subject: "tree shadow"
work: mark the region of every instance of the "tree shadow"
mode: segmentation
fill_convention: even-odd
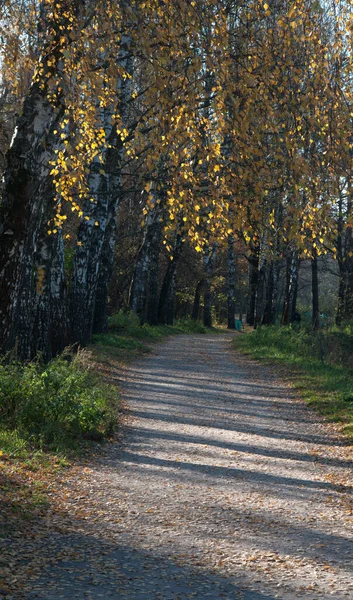
[[[217,414],[217,421],[214,415],[202,415],[202,417],[188,413],[182,414],[173,413],[172,417],[162,414],[156,410],[141,410],[133,409],[132,414],[136,417],[156,421],[175,423],[200,427],[208,427],[211,429],[218,429],[226,431],[232,431],[267,438],[292,441],[298,441],[303,442],[309,445],[324,445],[331,446],[335,444],[326,435],[315,435],[311,433],[305,434],[299,432],[295,430],[289,431],[286,429],[273,428],[270,423],[268,428],[255,425],[250,422],[242,424],[239,420],[221,419]],[[125,398],[132,399],[133,395],[125,394]],[[234,410],[234,417],[238,416],[236,410]],[[145,402],[141,402],[142,407]],[[215,414],[218,410],[215,408]],[[339,445],[338,441],[335,445]]]
[[[177,433],[160,430],[144,428],[134,426],[134,433],[139,443],[147,442],[151,448],[155,446],[154,440],[167,440],[183,444],[199,445],[219,448],[234,452],[279,459],[313,463],[353,469],[353,461],[323,456],[279,448],[269,447],[263,447],[253,444],[236,443],[228,441],[225,442],[207,437],[192,435],[187,435],[183,433]]]
[[[212,463],[207,464],[169,460],[133,452],[129,450],[122,450],[120,453],[120,459],[121,463],[128,463],[133,469],[142,465],[149,465],[162,468],[162,470],[156,470],[154,474],[190,483],[200,481],[206,477],[210,486],[211,480],[224,479],[239,481],[245,480],[254,486],[264,490],[264,486],[273,490],[273,494],[279,497],[289,488],[293,488],[294,494],[297,489],[298,496],[302,497],[305,490],[320,492],[352,492],[353,487],[336,484],[324,481],[318,481],[278,475],[273,475],[268,473],[246,469],[219,466]]]
[[[191,598],[195,600],[276,600],[271,593],[253,591],[244,572],[242,584],[237,584],[224,574],[210,572],[206,567],[182,564],[187,560],[182,557],[174,559],[159,552],[158,548],[146,549],[138,549],[123,542],[113,542],[87,534],[71,534],[67,535],[53,534],[42,540],[46,550],[45,565],[36,581],[31,581],[26,593],[22,597],[26,600],[70,600],[74,598],[105,599],[114,599],[127,598],[131,600],[185,600]],[[195,563],[201,562],[195,555]]]

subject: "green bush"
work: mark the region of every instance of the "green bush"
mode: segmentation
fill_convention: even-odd
[[[102,384],[86,365],[80,354],[70,362],[61,356],[45,366],[38,361],[24,365],[13,362],[9,364],[0,363],[0,419],[3,428],[14,431],[37,447],[46,446],[52,448],[64,446],[81,439],[93,439],[98,440],[113,433],[116,418],[115,409],[117,405],[116,391],[113,387]]]
[[[138,316],[132,312],[125,312],[121,310],[110,318],[109,323],[109,329],[116,334],[132,337],[136,339],[148,341],[157,341],[162,339],[166,334],[165,327],[161,325],[155,326],[151,326],[148,324],[140,325]],[[102,335],[98,342],[102,342],[103,339]]]
[[[183,318],[185,319],[181,319],[176,322],[176,327],[186,333],[200,333],[202,334],[207,333],[208,330],[200,321],[191,319],[192,318]]]
[[[109,328],[116,331],[127,331],[134,330],[140,327],[139,319],[137,315],[131,311],[127,312],[121,310],[109,318]]]

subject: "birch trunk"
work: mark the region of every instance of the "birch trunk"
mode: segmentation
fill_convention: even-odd
[[[52,209],[53,197],[45,194],[50,168],[49,161],[54,158],[52,141],[55,129],[63,111],[62,99],[58,93],[56,104],[48,102],[47,96],[52,75],[60,73],[63,47],[59,42],[63,30],[69,24],[72,13],[78,14],[84,3],[77,1],[64,1],[61,5],[61,19],[53,21],[51,12],[41,9],[42,23],[41,21],[42,57],[40,64],[42,70],[41,81],[33,83],[24,102],[22,115],[19,119],[6,159],[6,167],[2,189],[2,199],[0,211],[0,284],[2,293],[0,299],[0,350],[5,351],[17,346],[20,358],[30,358],[32,353],[30,338],[32,334],[34,289],[34,266],[33,262],[38,242],[38,233],[42,215]]]
[[[106,333],[108,329],[109,303],[109,286],[113,270],[114,262],[114,256],[116,241],[117,213],[118,200],[115,205],[111,205],[108,214],[108,220],[103,243],[100,260],[98,274],[97,285],[95,295],[95,300],[93,324],[93,333]]]
[[[339,288],[338,293],[338,304],[336,318],[336,324],[340,326],[345,322],[350,321],[353,317],[353,259],[351,255],[353,251],[353,243],[352,228],[348,227],[340,232],[337,245],[338,249]]]
[[[201,295],[204,285],[204,279],[201,279],[197,284],[196,286],[194,298],[192,311],[191,318],[194,320],[199,320],[200,316],[200,309]]]
[[[83,345],[88,344],[92,337],[94,317],[100,262],[108,218],[108,198],[109,186],[108,175],[102,175],[98,172],[102,169],[98,160],[91,167],[89,178],[90,195],[95,199],[95,204],[86,202],[84,213],[90,219],[81,221],[77,236],[78,244],[75,250],[73,272],[70,294],[70,329],[71,341]]]
[[[318,261],[316,251],[313,256],[311,261],[312,279],[312,327],[313,331],[319,330],[320,325],[319,300],[318,268]]]
[[[288,254],[286,264],[286,278],[285,297],[282,316],[282,324],[289,325],[294,319],[294,314],[296,311],[296,305],[298,289],[298,279],[300,262],[295,251],[290,251]]]
[[[36,200],[33,204],[28,226],[27,234],[16,284],[16,296],[13,308],[11,329],[9,340],[10,347],[16,346],[18,358],[25,360],[32,359],[39,351],[46,361],[54,355],[63,350],[67,342],[66,293],[63,240],[60,229],[56,234],[48,236],[48,223],[54,218],[56,211],[54,202],[55,190],[51,179],[48,174],[38,189]]]
[[[256,299],[258,282],[259,272],[259,249],[255,248],[249,258],[249,295],[247,312],[246,317],[246,321],[248,325],[253,326],[255,325],[255,319]]]
[[[54,122],[54,108],[47,103],[45,91],[40,90],[39,85],[34,83],[25,102],[22,116],[19,120],[12,144],[8,152],[0,212],[0,284],[1,288],[0,305],[0,342],[2,351],[13,347],[16,337],[14,317],[23,308],[26,312],[30,305],[32,273],[32,261],[35,245],[37,221],[41,200],[38,194],[42,181],[49,176],[49,161],[51,157],[43,143]],[[30,287],[21,292],[26,283]],[[23,340],[24,345],[28,346],[27,341]]]
[[[108,325],[108,290],[113,269],[116,238],[116,221],[121,189],[121,166],[124,155],[124,148],[121,139],[112,123],[112,111],[106,110],[100,114],[100,120],[104,127],[108,147],[103,157],[103,167],[98,157],[91,165],[88,181],[90,198],[94,198],[94,203],[86,201],[85,216],[89,216],[89,220],[82,219],[78,233],[78,245],[75,253],[73,275],[70,296],[70,313],[72,341],[85,345],[89,343],[94,333],[107,331]],[[117,109],[124,127],[127,127],[128,113],[128,103],[131,97],[132,89],[130,78],[121,78],[117,93],[119,99]],[[133,71],[132,36],[125,33],[121,39],[120,53],[117,60],[118,66],[131,76]],[[124,12],[130,3],[122,2],[122,9]],[[130,19],[126,19],[127,25]]]
[[[159,259],[161,247],[162,224],[158,218],[157,220],[152,228],[151,237],[151,242],[149,256],[148,285],[147,296],[146,319],[149,325],[158,325],[158,306],[159,296],[158,292],[159,276]]]
[[[268,277],[266,295],[266,302],[262,322],[263,325],[270,325],[274,324],[275,316],[275,274],[274,261],[271,262],[268,272]]]
[[[212,247],[213,248],[207,247],[205,251],[203,263],[204,277],[204,307],[203,322],[206,327],[212,327],[212,293],[211,288],[212,278],[215,262],[217,250],[217,245],[215,242]]]
[[[129,301],[131,309],[137,316],[138,314],[141,323],[145,323],[145,311],[147,295],[148,272],[149,264],[149,242],[146,235],[142,245],[141,246],[136,260],[133,278],[130,293],[130,299]]]
[[[353,319],[353,262],[351,257],[346,257],[339,265],[339,278],[338,301],[338,305],[336,317],[336,324],[340,326],[340,325]]]
[[[254,326],[255,328],[261,325],[263,319],[265,307],[266,299],[266,261],[264,261],[260,268],[258,272],[256,294],[255,303]]]
[[[227,297],[228,319],[228,329],[235,329],[235,296],[236,274],[235,251],[235,241],[233,235],[228,235],[228,284]]]
[[[31,296],[29,300],[27,297],[27,310],[22,301],[22,306],[15,320],[22,326],[22,334],[18,336],[18,351],[22,358],[33,358],[39,351],[46,362],[64,349],[68,342],[68,332],[65,264],[64,259],[64,247],[61,228],[54,234],[48,236],[48,223],[55,217],[56,209],[54,202],[55,189],[49,176],[38,194],[41,199],[41,212],[37,214],[38,226],[35,237],[35,245],[30,267],[32,283],[28,278],[22,282],[21,291],[25,299],[27,291]],[[28,351],[24,344],[29,336]],[[23,335],[26,330],[27,335]]]
[[[159,298],[158,315],[158,322],[169,325],[173,325],[174,315],[176,273],[180,261],[183,243],[182,239],[182,235],[178,233],[176,237],[176,240],[172,258],[168,263],[167,269],[163,281]]]
[[[35,291],[33,302],[33,326],[31,338],[31,352],[34,357],[39,351],[44,360],[48,361],[54,356],[62,352],[68,343],[68,324],[64,251],[62,232],[58,231],[55,235],[43,239],[37,250],[35,270],[36,274]]]
[[[136,261],[130,295],[130,306],[133,312],[139,316],[141,324],[146,322],[148,314],[148,302],[150,278],[150,269],[152,272],[152,292],[150,300],[150,317],[158,310],[158,297],[156,292],[158,292],[158,259],[160,250],[161,226],[162,204],[157,204],[157,199],[155,196],[155,205],[147,218],[144,239],[138,254]],[[155,301],[155,307],[151,305]]]

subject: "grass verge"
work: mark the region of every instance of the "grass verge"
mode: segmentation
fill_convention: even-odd
[[[303,329],[296,329],[289,327],[261,327],[255,331],[238,336],[234,340],[235,348],[252,357],[261,361],[285,367],[290,380],[299,391],[303,398],[330,421],[341,423],[345,434],[353,443],[353,335],[338,330],[322,331],[316,333]]]
[[[105,384],[97,372],[101,372],[108,381],[115,362],[125,363],[150,351],[152,345],[168,336],[183,333],[206,333],[207,329],[201,323],[190,320],[179,321],[175,326],[140,326],[137,317],[130,313],[121,312],[110,319],[110,330],[108,334],[95,336],[92,352],[81,351],[75,356],[68,352],[45,365],[39,360],[26,364],[0,362],[0,515],[0,537],[6,537],[9,531],[23,530],[24,521],[35,520],[47,507],[46,481],[77,459],[97,450],[97,443],[111,437],[118,422],[119,400],[116,387]],[[104,363],[109,363],[108,368],[104,368]]]
[[[29,524],[34,525],[49,507],[48,494],[48,481],[86,451],[92,452],[97,446],[97,442],[106,439],[113,434],[117,419],[119,400],[116,388],[106,385],[96,374],[87,352],[80,352],[75,356],[66,354],[45,365],[39,360],[26,364],[16,362],[0,363],[0,538],[7,538],[25,530]]]

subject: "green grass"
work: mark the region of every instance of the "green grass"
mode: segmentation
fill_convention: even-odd
[[[336,330],[322,331],[315,333],[305,329],[296,329],[289,327],[261,327],[255,331],[238,336],[234,340],[235,348],[240,350],[256,359],[285,367],[289,377],[304,399],[322,414],[332,421],[342,423],[344,432],[353,442],[353,335],[348,332]]]
[[[40,359],[27,364],[15,362],[0,362],[0,510],[6,513],[10,528],[17,529],[17,520],[31,518],[46,505],[46,487],[42,485],[42,480],[65,467],[81,455],[85,456],[97,450],[97,443],[109,438],[118,424],[119,396],[116,388],[103,382],[101,375],[107,380],[112,379],[117,360],[123,363],[149,352],[153,343],[163,341],[167,336],[184,333],[206,333],[207,329],[201,323],[186,319],[172,327],[161,325],[154,327],[147,325],[140,326],[137,318],[134,314],[121,312],[110,319],[110,329],[108,334],[94,336],[93,352],[81,351],[75,356],[67,352],[44,366]],[[92,358],[97,357],[95,365]]]
[[[86,352],[81,352],[74,356],[68,352],[45,365],[39,359],[27,364],[21,364],[15,361],[9,362],[0,362],[0,453],[8,457],[21,459],[32,456],[33,465],[41,452],[52,452],[59,456],[64,456],[78,452],[87,441],[101,441],[112,435],[117,422],[118,396],[116,388],[105,384],[94,371],[94,367]],[[152,343],[161,341],[170,335],[188,332],[205,333],[206,329],[202,324],[189,320],[180,321],[173,327],[161,325],[154,327],[147,325],[140,326],[137,317],[130,313],[120,312],[110,319],[110,330],[108,334],[95,336],[93,347],[98,358],[105,356],[126,362],[149,351]]]
[[[109,333],[94,335],[92,349],[96,357],[104,360],[105,357],[110,357],[125,363],[151,351],[151,347],[154,343],[162,341],[169,336],[187,333],[203,334],[209,331],[201,322],[190,319],[186,319],[178,320],[173,326],[163,325],[151,326],[147,324],[140,326],[138,317],[134,313],[120,311],[109,319]]]
[[[45,365],[39,360],[24,364],[16,362],[0,362],[0,511],[4,516],[5,525],[0,536],[23,530],[23,522],[36,522],[39,516],[44,514],[49,505],[46,480],[51,479],[65,467],[69,466],[75,460],[96,451],[98,442],[108,439],[113,433],[118,421],[119,398],[116,388],[108,385],[97,375],[87,352],[81,351],[75,356],[67,353]]]
[[[80,444],[88,440],[98,441],[112,435],[115,426],[118,401],[116,389],[103,383],[91,369],[85,353],[79,353],[76,357],[69,356],[56,358],[47,365],[42,364],[39,360],[26,364],[0,362],[0,449],[2,453],[12,456],[21,456],[31,451],[40,450],[49,450],[61,454],[77,449]]]
[[[122,332],[137,339],[148,341],[154,341],[175,333],[205,333],[209,330],[199,321],[196,321],[189,318],[180,319],[172,326],[162,325],[151,326],[147,324],[140,326],[138,317],[134,313],[129,312],[120,311],[109,319],[109,327],[111,331]]]

